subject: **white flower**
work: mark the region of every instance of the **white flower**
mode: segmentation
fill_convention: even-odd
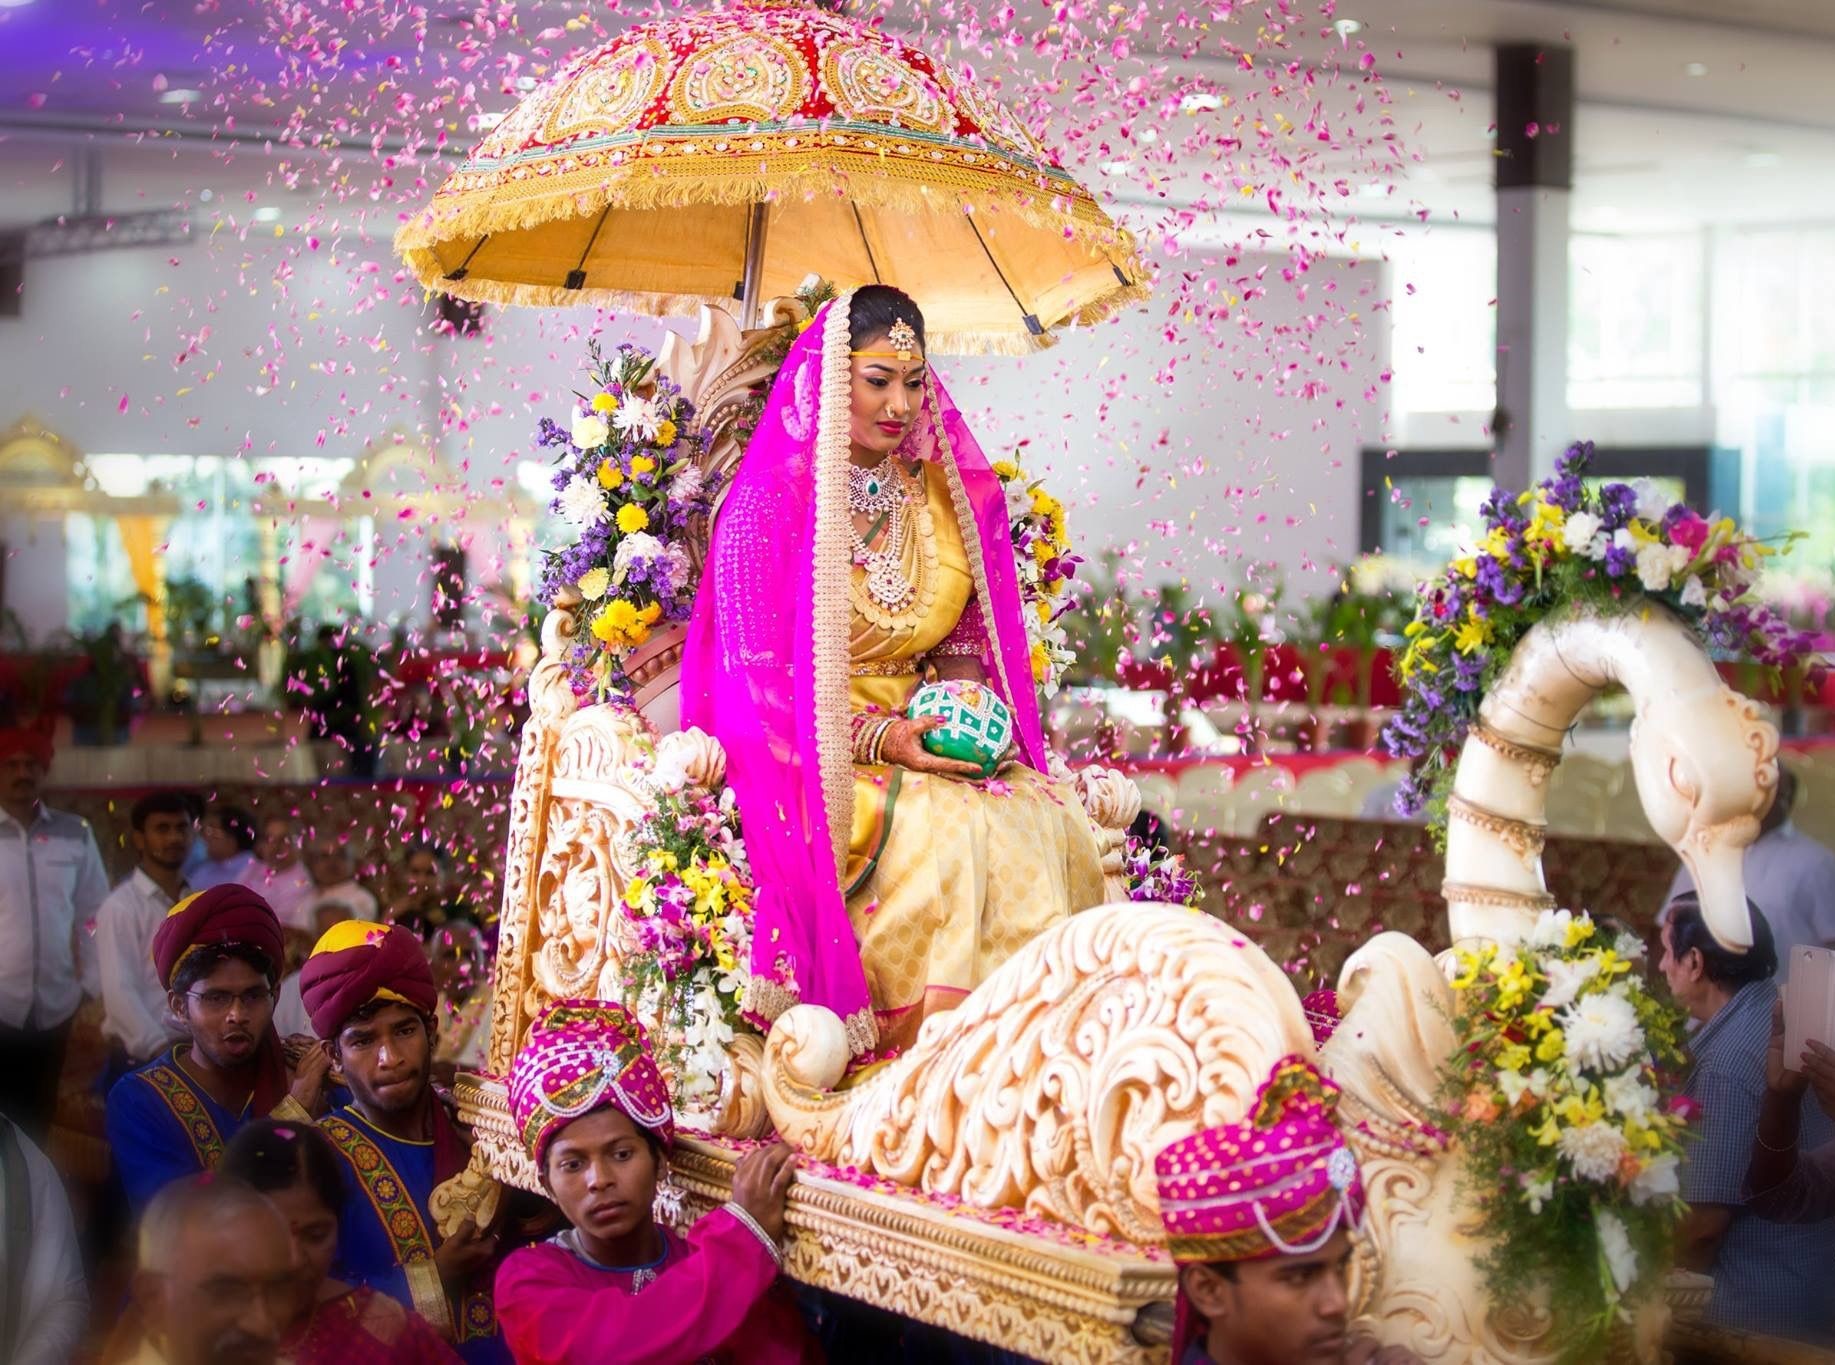
[[[665,555],[665,547],[658,538],[647,532],[635,532],[624,537],[619,543],[614,559],[614,570],[619,573],[625,573],[633,563],[639,560],[652,560]]]
[[[1618,1294],[1622,1296],[1636,1283],[1638,1276],[1638,1260],[1624,1225],[1617,1215],[1602,1210],[1597,1214],[1596,1223],[1600,1247],[1605,1257]]]
[[[1632,962],[1642,959],[1646,953],[1646,946],[1643,940],[1635,934],[1628,932],[1620,932],[1615,939],[1613,946],[1614,951],[1619,957]]]
[[[1602,529],[1601,519],[1597,515],[1583,511],[1571,514],[1564,523],[1562,532],[1567,548],[1573,553],[1597,557],[1604,554],[1603,542],[1597,554],[1591,548]]]
[[[1658,1100],[1657,1093],[1644,1082],[1638,1068],[1634,1068],[1607,1079],[1603,1086],[1604,1101],[1610,1110],[1621,1117],[1641,1123],[1655,1113]]]
[[[1636,571],[1641,584],[1646,591],[1656,592],[1666,590],[1670,585],[1673,570],[1667,546],[1652,543],[1639,546],[1636,553]]]
[[[691,463],[684,466],[672,479],[669,486],[669,495],[672,501],[689,503],[702,495],[705,475],[699,466]]]
[[[1613,533],[1611,540],[1612,547],[1625,551],[1635,553],[1638,548],[1638,541],[1629,529],[1621,528]]]
[[[1524,1093],[1540,1098],[1547,1094],[1551,1078],[1545,1068],[1538,1067],[1526,1075],[1513,1070],[1501,1070],[1497,1076],[1497,1085],[1513,1107]]]
[[[1680,594],[1680,600],[1683,605],[1698,608],[1705,608],[1707,601],[1707,592],[1699,575],[1689,575]]]
[[[689,776],[687,769],[686,755],[677,749],[658,751],[649,776],[649,783],[659,792],[672,794],[680,791],[688,784]]]
[[[609,429],[604,417],[590,411],[574,415],[571,434],[574,445],[583,450],[595,449],[605,444],[609,436]]]
[[[1559,1152],[1569,1163],[1578,1177],[1605,1184],[1616,1176],[1622,1155],[1628,1150],[1626,1140],[1618,1129],[1606,1123],[1589,1123],[1563,1129],[1558,1140]]]
[[[603,492],[594,478],[576,475],[563,488],[559,497],[561,515],[572,525],[582,531],[605,520],[607,516],[607,508]]]
[[[1571,911],[1564,909],[1542,911],[1529,935],[1528,941],[1531,947],[1563,947],[1566,943],[1567,930],[1574,917]]]
[[[797,294],[806,293],[819,287],[823,282],[822,276],[812,271],[804,277],[797,287]]]
[[[1580,961],[1551,960],[1545,964],[1544,971],[1549,981],[1549,987],[1538,1002],[1538,1008],[1558,1008],[1570,1004],[1579,994],[1582,987],[1598,973],[1599,963],[1598,958],[1588,958]]]
[[[655,400],[627,396],[620,403],[613,415],[613,426],[620,432],[635,436],[646,442],[654,440],[663,419]]]
[[[1651,1159],[1634,1179],[1628,1189],[1634,1204],[1643,1205],[1679,1194],[1678,1158],[1675,1154],[1665,1153]]]
[[[1643,1048],[1644,1036],[1633,1005],[1621,992],[1615,991],[1583,997],[1562,1012],[1566,1059],[1571,1067],[1599,1072],[1619,1069]]]
[[[1539,1214],[1546,1203],[1552,1199],[1555,1182],[1551,1179],[1526,1181],[1523,1187],[1523,1194],[1532,1214]]]
[[[1652,480],[1646,478],[1636,480],[1633,485],[1637,498],[1636,515],[1643,520],[1654,523],[1663,520],[1672,504],[1668,495]]]

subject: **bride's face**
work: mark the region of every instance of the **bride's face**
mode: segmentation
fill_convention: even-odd
[[[850,441],[855,451],[881,455],[890,454],[899,444],[921,405],[926,361],[920,356],[908,362],[889,356],[856,356],[852,361]],[[861,349],[870,351],[888,349],[884,336],[869,340]]]

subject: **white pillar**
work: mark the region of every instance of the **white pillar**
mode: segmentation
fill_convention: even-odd
[[[1567,351],[1569,312],[1569,189],[1527,186],[1497,190],[1497,403],[1506,420],[1497,447],[1496,478],[1506,488],[1525,488],[1549,475],[1573,433],[1567,401]]]

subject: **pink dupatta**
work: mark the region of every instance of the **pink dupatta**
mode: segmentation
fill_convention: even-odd
[[[871,1051],[878,1039],[866,979],[839,885],[852,823],[853,772],[849,739],[849,544],[846,497],[851,359],[848,294],[824,307],[789,352],[714,525],[681,669],[681,719],[722,741],[758,892],[747,1011],[765,1027],[793,1003],[821,1004],[842,1018],[854,1056]],[[1003,489],[932,367],[919,412],[897,454],[930,462],[948,478],[990,643],[991,682],[1015,714],[1018,758],[1042,772],[1046,763]]]

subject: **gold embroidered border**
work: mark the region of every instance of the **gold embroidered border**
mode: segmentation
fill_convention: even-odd
[[[184,1129],[202,1171],[214,1170],[223,1153],[225,1143],[205,1104],[175,1069],[160,1065],[138,1073],[142,1080],[150,1086]]]
[[[1004,695],[1017,711],[1019,700],[1006,673],[997,612],[991,596],[979,525],[968,497],[956,456],[943,419],[941,401],[933,373],[927,372],[925,382],[934,435],[949,480],[951,497],[969,560],[996,675]],[[1014,552],[1008,543],[1001,550],[1010,555]],[[1033,683],[1029,676],[1025,681],[1029,688]]]
[[[782,1013],[799,1002],[798,994],[783,984],[761,974],[753,973],[748,979],[742,1008],[744,1012],[770,1023],[775,1021]]]
[[[817,428],[813,462],[814,521],[812,551],[812,630],[814,714],[820,780],[837,879],[843,876],[852,823],[853,775],[849,741],[848,668],[850,562],[846,496],[851,400],[850,292],[832,301],[826,314],[822,346]]]

